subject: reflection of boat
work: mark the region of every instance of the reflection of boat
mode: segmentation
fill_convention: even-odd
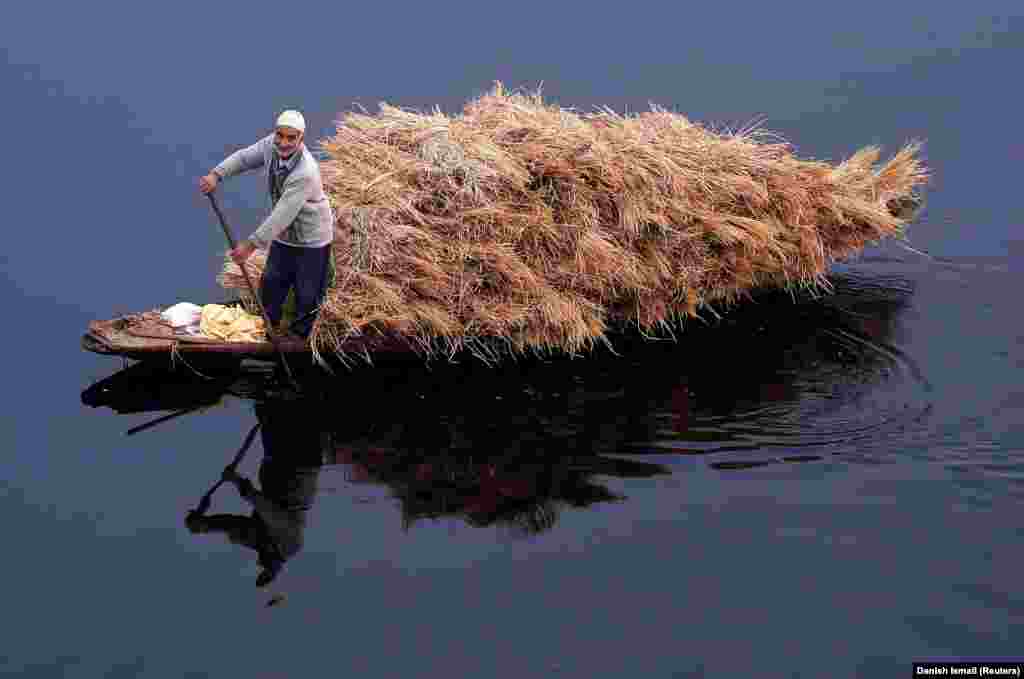
[[[198,378],[195,373],[169,369],[165,366],[148,362],[139,362],[107,378],[98,381],[82,392],[81,397],[83,404],[96,407],[105,406],[121,414],[138,413],[163,410],[192,410],[217,403],[227,391],[233,388],[239,377],[235,372],[221,373],[211,379]]]

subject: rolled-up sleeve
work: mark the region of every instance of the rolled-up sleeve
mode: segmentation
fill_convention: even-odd
[[[251,236],[250,240],[260,247],[265,247],[291,225],[310,196],[315,187],[312,178],[308,176],[293,176],[286,180],[283,193],[270,214],[262,224]]]
[[[252,145],[239,150],[230,155],[214,168],[213,172],[219,175],[222,179],[264,166],[264,145],[268,140],[265,138]]]

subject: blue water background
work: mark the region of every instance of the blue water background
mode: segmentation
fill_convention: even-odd
[[[348,3],[30,3],[7,8],[0,29],[5,247],[0,252],[7,363],[0,494],[4,531],[0,673],[28,677],[567,676],[905,676],[914,657],[1021,654],[1024,593],[1020,576],[1024,530],[1024,326],[1019,315],[1024,259],[1020,189],[1024,14],[1019,3],[869,2],[851,4],[697,5],[558,3],[391,5]],[[914,292],[891,331],[905,381],[868,388],[862,394],[866,422],[900,409],[916,414],[837,455],[823,444],[818,462],[722,471],[711,463],[786,455],[775,448],[705,456],[672,454],[673,437],[655,434],[646,441],[672,473],[648,479],[605,479],[627,501],[562,512],[552,530],[526,538],[449,519],[420,522],[405,532],[387,488],[354,485],[344,464],[325,470],[305,549],[286,572],[287,603],[271,608],[253,586],[254,560],[237,546],[188,534],[180,519],[225,464],[254,420],[250,403],[237,399],[135,438],[122,433],[151,415],[118,416],[81,405],[80,390],[121,367],[119,361],[81,352],[77,341],[88,321],[179,300],[203,301],[224,296],[214,281],[225,245],[195,180],[230,151],[266,133],[277,110],[303,108],[312,140],[330,133],[340,112],[377,103],[454,112],[493,82],[542,90],[562,106],[638,111],[656,103],[703,122],[740,127],[755,119],[792,141],[801,156],[838,161],[869,143],[891,151],[920,138],[934,175],[925,213],[910,231],[911,243],[934,260],[886,244],[852,269],[911,281]],[[226,186],[223,200],[240,234],[256,226],[266,206],[257,178]],[[242,506],[224,490],[224,507]]]

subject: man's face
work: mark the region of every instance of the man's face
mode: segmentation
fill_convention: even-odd
[[[302,142],[304,136],[302,132],[289,127],[282,126],[275,129],[274,140],[275,147],[280,157],[286,159],[295,151]]]

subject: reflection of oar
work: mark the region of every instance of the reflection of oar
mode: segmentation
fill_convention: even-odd
[[[242,447],[235,456],[233,460],[225,469],[231,469],[233,472],[241,462],[254,440],[256,434],[260,427],[258,422],[250,431],[245,440]],[[213,495],[216,491],[224,482],[223,475],[201,499],[194,512],[200,515],[204,514],[209,508]]]
[[[152,428],[162,423],[196,411],[205,407],[207,404],[200,405],[191,407],[176,411],[168,415],[162,416],[143,424],[132,428],[125,432],[125,436],[130,436]]]
[[[250,293],[256,301],[265,322],[267,335],[277,352],[288,378],[295,390],[299,392],[299,388],[291,371],[284,354],[273,332],[273,327],[262,301],[255,289],[246,266],[243,262],[240,266]],[[207,195],[219,220],[230,247],[234,250],[237,245],[215,196],[212,191]]]

